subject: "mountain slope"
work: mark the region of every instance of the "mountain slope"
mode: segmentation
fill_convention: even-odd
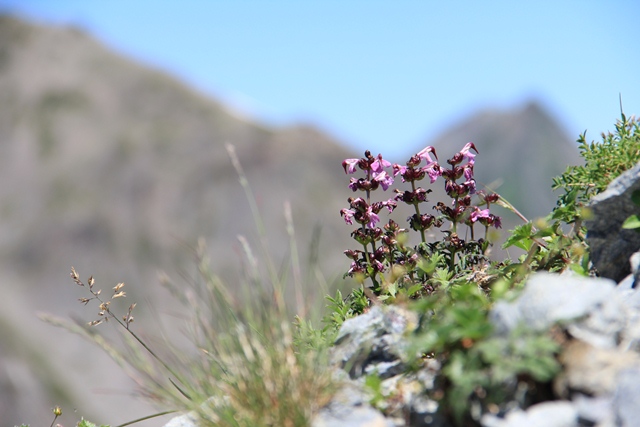
[[[328,190],[346,187],[340,161],[352,156],[333,139],[310,125],[276,129],[237,117],[219,103],[201,95],[163,73],[116,55],[78,29],[31,25],[10,17],[0,17],[0,180],[0,281],[17,296],[0,302],[22,309],[1,312],[17,313],[17,317],[7,317],[27,347],[47,350],[54,371],[72,373],[71,395],[84,415],[101,417],[96,421],[119,423],[150,413],[149,407],[124,396],[103,396],[95,394],[95,388],[128,389],[133,387],[122,379],[118,368],[76,338],[34,320],[35,311],[46,311],[65,316],[69,313],[91,321],[95,312],[76,303],[80,291],[68,278],[72,264],[85,278],[92,273],[100,286],[107,289],[122,280],[129,285],[130,302],[138,301],[139,328],[144,328],[144,317],[153,309],[166,312],[171,306],[157,285],[157,271],[164,268],[175,277],[177,269],[192,269],[191,253],[183,245],[193,246],[200,235],[207,240],[214,269],[227,278],[236,279],[240,273],[238,234],[245,234],[257,251],[254,220],[224,146],[226,142],[234,144],[258,200],[276,262],[287,257],[288,247],[283,210],[284,201],[290,200],[303,258],[314,227],[321,227],[321,267],[331,272],[344,263],[341,251],[350,240],[338,213],[345,198]],[[24,367],[23,349],[0,345],[0,382],[26,403],[33,396],[43,396],[1,373],[14,371],[15,363]],[[3,423],[49,423],[49,409],[55,402],[39,400],[31,402],[29,414],[19,405],[0,407]],[[108,366],[97,369],[87,364],[88,359],[102,360]],[[118,415],[106,410],[118,406]]]

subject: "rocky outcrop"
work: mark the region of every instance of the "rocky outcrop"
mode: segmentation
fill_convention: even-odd
[[[590,248],[591,259],[600,276],[619,281],[629,274],[630,270],[629,260],[632,254],[640,249],[640,232],[633,229],[623,229],[622,224],[631,215],[640,213],[640,207],[634,204],[632,200],[632,195],[640,190],[640,162],[635,167],[625,172],[611,182],[606,191],[595,196],[590,202],[589,206],[593,214],[593,218],[585,223],[588,230],[587,238]]]
[[[482,424],[488,427],[507,427],[545,425],[550,426],[594,426],[635,425],[628,414],[640,408],[640,389],[630,393],[635,386],[632,379],[637,377],[640,367],[640,291],[620,286],[608,279],[578,277],[571,274],[558,275],[541,273],[532,276],[519,298],[511,303],[499,302],[490,315],[500,334],[518,325],[526,324],[541,331],[548,329],[553,325],[559,325],[568,337],[559,357],[563,370],[554,380],[554,390],[558,401],[541,403],[528,408],[517,408],[502,419],[492,415],[486,415],[482,420]],[[537,420],[548,420],[541,425]]]
[[[408,358],[416,356],[410,353],[407,337],[417,326],[418,318],[417,313],[394,306],[385,307],[375,306],[366,313],[343,323],[332,351],[332,360],[337,369],[336,374],[345,385],[342,392],[338,393],[327,407],[323,408],[312,422],[312,427],[338,426],[361,427],[378,425],[391,427],[399,425],[426,426],[441,425],[438,413],[438,403],[427,396],[423,390],[433,388],[436,374],[440,367],[437,362],[427,363],[423,369],[413,374],[407,374],[405,362]],[[376,401],[376,409],[370,403],[376,400],[370,388],[365,386],[367,375],[374,375],[381,379],[379,392],[381,396],[395,398]],[[353,414],[361,412],[370,414],[370,421],[362,421],[358,418],[354,420]]]
[[[542,334],[556,326],[566,335],[559,358],[563,371],[552,381],[555,399],[528,407],[514,406],[500,416],[488,413],[478,417],[478,424],[486,427],[555,426],[597,426],[632,425],[640,414],[640,290],[625,288],[608,279],[580,277],[571,273],[563,274],[537,273],[529,279],[522,293],[514,302],[498,302],[490,314],[496,336],[507,337],[518,328],[525,327]],[[440,367],[435,360],[417,372],[402,371],[407,356],[407,336],[415,325],[416,314],[396,307],[374,307],[367,313],[344,323],[333,351],[334,362],[343,375],[345,387],[317,417],[312,426],[453,426],[439,413],[439,402],[428,397],[437,393],[437,378]],[[378,374],[382,381],[382,395],[403,397],[372,406],[373,397],[365,382],[367,374]]]

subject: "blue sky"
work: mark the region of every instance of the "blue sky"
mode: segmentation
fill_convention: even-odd
[[[300,121],[316,123],[358,151],[369,150],[391,156],[409,154],[450,125],[485,107],[507,108],[521,105],[529,99],[537,99],[555,115],[572,139],[586,129],[588,138],[598,140],[601,131],[612,130],[619,113],[619,93],[627,115],[640,114],[640,1],[456,1],[286,1],[172,1],[0,0],[0,10],[9,11],[43,22],[70,23],[84,28],[111,47],[151,65],[167,70],[189,84],[228,103],[245,114],[279,126]]]

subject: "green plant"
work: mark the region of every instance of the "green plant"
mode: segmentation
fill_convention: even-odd
[[[360,287],[355,289],[349,294],[347,298],[343,298],[341,291],[337,290],[334,298],[328,295],[327,294],[326,299],[329,302],[328,307],[328,314],[325,316],[324,321],[327,325],[332,325],[334,330],[337,330],[345,320],[356,316],[363,313],[365,309],[369,306],[369,299],[365,294],[364,286],[361,285]]]
[[[621,118],[615,123],[615,132],[602,133],[602,142],[598,143],[594,142],[587,143],[585,131],[578,139],[580,153],[586,164],[579,166],[571,166],[560,176],[553,179],[553,189],[562,189],[566,192],[558,198],[558,206],[554,211],[554,219],[560,219],[570,224],[583,218],[585,212],[580,208],[595,195],[605,190],[609,183],[621,174],[635,165],[640,159],[640,121],[634,117],[627,118],[625,114],[621,111]]]
[[[422,316],[419,326],[411,341],[414,353],[422,353],[424,358],[435,358],[442,367],[437,387],[431,392],[433,399],[440,400],[444,414],[449,413],[458,424],[463,425],[470,414],[470,408],[474,405],[486,408],[492,405],[499,407],[505,404],[516,395],[515,390],[520,390],[520,399],[536,399],[541,388],[536,385],[549,382],[560,369],[556,357],[560,346],[546,333],[535,333],[522,328],[506,336],[496,335],[488,318],[491,301],[487,294],[474,283],[449,284],[441,290],[415,303],[414,307]],[[423,360],[413,360],[413,369],[421,369]]]

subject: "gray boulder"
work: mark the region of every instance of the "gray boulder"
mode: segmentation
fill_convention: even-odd
[[[483,427],[539,427],[543,426],[548,427],[578,427],[578,411],[573,403],[565,401],[550,401],[531,406],[526,411],[519,409],[510,412],[505,418],[500,418],[494,415],[487,415],[483,416],[481,423]]]
[[[367,313],[345,321],[339,332],[332,350],[332,361],[340,367],[348,371],[351,378],[353,379],[375,372],[383,379],[392,377],[404,371],[405,367],[401,357],[405,351],[406,342],[404,338],[405,333],[417,325],[417,315],[413,313],[396,306],[390,306],[383,308],[379,306],[374,306]]]
[[[343,380],[343,387],[326,407],[321,410],[312,423],[313,427],[335,426],[339,427],[384,425],[391,426],[435,427],[449,427],[439,412],[439,403],[428,397],[426,391],[433,389],[436,376],[441,368],[437,360],[427,360],[419,371],[409,373],[405,364],[406,358],[412,356],[408,354],[409,344],[407,337],[416,327],[418,319],[417,313],[406,310],[398,306],[375,306],[363,315],[345,321],[339,332],[332,351],[332,360],[336,369],[336,375]],[[365,384],[367,375],[377,375],[381,380],[379,392],[385,399],[376,402],[376,408],[371,407],[372,392]]]
[[[611,182],[606,191],[595,196],[588,205],[592,211],[594,218],[584,223],[588,230],[587,237],[591,252],[591,259],[600,276],[612,279],[618,282],[625,278],[630,272],[629,260],[632,254],[640,249],[640,233],[635,230],[622,229],[622,224],[630,215],[640,213],[640,208],[632,202],[631,197],[634,192],[640,190],[640,162]]]
[[[636,426],[640,423],[640,365],[636,365],[636,367],[625,371],[621,373],[618,383],[618,387],[613,399],[613,408],[615,416],[615,421],[617,426],[629,427]]]
[[[571,274],[561,275],[542,272],[531,275],[523,291],[514,302],[498,301],[490,314],[490,318],[497,332],[503,334],[509,333],[520,324],[525,324],[530,328],[537,331],[542,331],[559,322],[567,322],[585,317],[614,297],[615,282],[605,279],[589,279]]]

